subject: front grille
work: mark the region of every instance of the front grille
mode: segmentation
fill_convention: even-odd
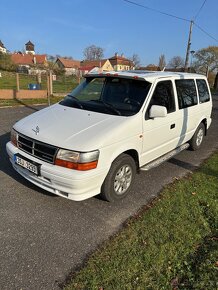
[[[33,156],[42,160],[50,163],[54,163],[54,159],[56,155],[58,148],[54,146],[34,140],[34,139],[27,137],[23,135],[18,134],[18,148],[23,151]]]

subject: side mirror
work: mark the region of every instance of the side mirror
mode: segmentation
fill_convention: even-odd
[[[149,111],[149,116],[150,118],[165,117],[167,116],[167,111],[166,107],[157,105],[152,105]]]

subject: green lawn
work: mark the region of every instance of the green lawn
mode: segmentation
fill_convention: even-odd
[[[64,290],[76,289],[117,290],[127,289],[150,290],[180,289],[189,290],[213,290],[218,289],[218,234],[217,230],[218,222],[218,206],[217,202],[218,186],[218,153],[216,153],[197,171],[182,180],[177,180],[165,188],[158,199],[144,209],[135,217],[130,219],[125,227],[91,256],[83,269],[71,275],[71,281]]]
[[[76,80],[74,76],[68,76],[62,75],[64,76],[57,76],[57,80],[53,82],[53,92],[56,93],[61,93],[65,94],[70,92],[78,85],[78,81]],[[16,73],[12,72],[0,71],[2,77],[0,77],[0,89],[16,89]],[[33,83],[33,84],[37,83],[36,76],[24,74],[19,74],[19,81],[20,89],[28,89],[28,85]],[[41,88],[46,90],[47,88],[47,76],[44,74],[41,79]]]
[[[5,99],[0,99],[0,107],[15,106],[23,105],[25,106],[39,104],[48,104],[48,99],[43,99],[39,98],[41,99],[13,99],[9,100]],[[50,99],[50,103],[53,104],[58,102],[63,99],[64,95],[63,97],[55,97],[51,96]]]
[[[53,92],[56,93],[65,93],[65,94],[69,93],[78,85],[78,81],[76,80],[74,76],[57,76],[57,80],[55,81],[53,81]]]
[[[16,73],[13,72],[1,71],[0,72],[2,76],[0,79],[0,89],[16,89]],[[32,83],[36,83],[36,76],[29,75],[25,74],[20,74],[19,81],[20,89],[28,89],[28,85]],[[46,89],[47,83],[46,78],[42,78],[42,89]]]

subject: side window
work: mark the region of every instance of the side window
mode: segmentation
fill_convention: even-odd
[[[181,109],[196,105],[197,103],[197,95],[195,83],[193,79],[192,80],[188,79],[190,80],[177,80],[175,81],[176,85],[178,100],[179,105],[179,109]]]
[[[203,103],[209,101],[210,99],[208,88],[205,80],[203,79],[197,79],[196,82],[197,82],[197,86],[199,95],[199,99],[200,103]]]
[[[152,97],[149,107],[149,110],[152,105],[158,105],[163,106],[167,108],[167,113],[170,113],[175,111],[175,102],[173,89],[172,82],[170,81],[160,81],[156,86],[155,90]]]

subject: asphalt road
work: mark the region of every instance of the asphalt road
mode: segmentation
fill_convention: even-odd
[[[137,178],[134,188],[129,196],[124,200],[115,204],[107,203],[96,197],[80,202],[74,202],[48,193],[27,182],[12,169],[5,150],[5,145],[9,138],[9,132],[15,121],[41,108],[41,107],[30,108],[26,107],[8,108],[0,108],[0,290],[26,289],[44,289],[48,290],[59,289],[59,284],[64,281],[69,272],[81,266],[88,254],[98,247],[101,243],[118,230],[126,219],[137,212],[139,208],[146,204],[157,195],[162,188],[176,177],[181,177],[199,166],[202,161],[218,148],[218,97],[214,97],[213,122],[201,149],[196,152],[186,150],[162,165],[147,172],[142,172]]]

